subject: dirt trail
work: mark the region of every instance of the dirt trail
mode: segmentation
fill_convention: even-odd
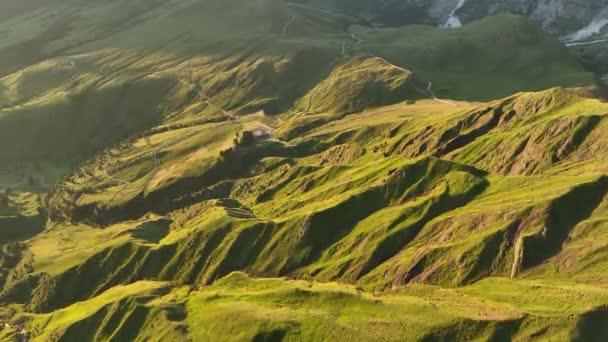
[[[154,161],[154,168],[146,174],[151,175],[151,176],[157,173],[162,165],[159,154],[163,149],[169,146],[176,144],[202,132],[206,129],[203,128],[181,136],[172,139],[163,143],[156,147],[150,142],[149,138],[144,138],[144,140],[148,146],[154,149],[150,152]],[[113,201],[117,198],[122,195],[126,192],[128,187],[132,182],[117,178],[108,174],[106,170],[102,170],[102,175],[109,179],[123,184],[122,188],[114,195],[111,201]],[[145,187],[148,183],[145,183],[140,187],[131,191],[139,191]]]
[[[296,16],[294,15],[288,23],[283,27],[282,31],[282,35],[285,36],[287,33],[288,27],[296,20]]]
[[[201,97],[212,107],[223,114],[231,119],[235,119],[234,115],[233,115],[226,110],[217,105],[212,102],[211,98],[196,87],[194,83],[190,83],[180,79],[178,79],[179,82],[183,84],[188,86],[190,89],[194,91]]]
[[[432,83],[428,81],[428,85],[426,90],[421,89],[417,87],[414,84],[413,86],[417,91],[426,96],[434,100],[442,103],[451,105],[455,105],[455,104],[449,101],[444,100],[437,98],[433,91],[432,90]],[[380,58],[381,60],[397,69],[405,72],[409,73],[412,72],[403,68],[393,64],[380,57],[376,57],[376,58]]]
[[[159,155],[162,150],[168,146],[176,144],[193,136],[203,131],[205,129],[200,129],[185,135],[175,138],[163,143],[159,147],[154,147],[151,143],[149,137],[145,137],[144,139],[147,145],[154,148],[151,152],[154,163],[154,168],[147,174],[152,175],[158,172],[162,164]],[[230,112],[213,103],[210,97],[197,88],[196,84],[192,81],[188,82],[178,78],[177,81],[187,86],[194,91],[212,107],[232,120],[237,119]],[[116,182],[123,184],[123,187],[113,196],[112,201],[118,197],[123,195],[132,182],[114,177],[107,173],[108,172],[102,169],[102,175],[107,178]],[[132,191],[138,191],[144,188],[148,184],[145,183],[139,188]],[[191,64],[189,63],[188,67],[191,68]],[[192,70],[191,73],[190,79],[192,79]]]
[[[186,81],[180,78],[176,78],[178,82],[187,86],[192,90],[196,92],[206,102],[212,107],[219,112],[220,112],[234,121],[235,116],[220,106],[216,105],[212,100],[211,97],[201,91],[197,86],[193,79],[191,67],[191,62],[188,62],[188,67],[190,74],[190,82]],[[158,78],[160,76],[157,74],[150,75],[150,77]]]
[[[102,172],[105,177],[118,182],[121,183],[126,184],[130,184],[130,182],[120,179],[114,177],[108,174],[106,170],[102,170]]]

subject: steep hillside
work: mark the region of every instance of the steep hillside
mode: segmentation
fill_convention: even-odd
[[[582,71],[581,62],[570,54],[564,46],[547,36],[537,27],[521,16],[503,15],[482,20],[471,24],[457,30],[445,30],[424,26],[406,26],[401,28],[365,31],[355,37],[360,40],[355,51],[368,52],[378,55],[395,64],[407,66],[421,78],[432,82],[432,89],[437,96],[454,99],[486,101],[503,97],[524,90],[543,90],[557,85],[574,86],[581,86],[593,83],[594,76],[590,73]]]
[[[529,339],[541,335],[547,338],[562,339],[573,337],[605,336],[607,331],[594,329],[593,320],[602,317],[604,308],[592,308],[605,302],[608,293],[587,287],[564,284],[549,285],[541,281],[519,281],[511,283],[498,279],[490,279],[479,284],[455,290],[421,285],[379,296],[364,293],[351,286],[281,279],[253,279],[242,273],[234,273],[211,286],[200,289],[181,287],[171,290],[162,282],[140,282],[110,290],[85,302],[75,304],[51,314],[28,315],[37,331],[44,331],[36,340],[45,341],[81,339],[85,340],[102,339],[143,341],[150,340],[198,340],[231,341],[237,336],[241,340],[340,340],[346,338],[353,341],[388,340],[401,340],[405,332],[410,340],[439,340],[500,339],[506,337],[517,339]],[[586,305],[580,304],[558,310],[546,306],[546,299],[559,303],[568,303],[579,298],[585,298]],[[515,309],[504,298],[511,295],[519,295],[519,308]],[[553,328],[543,331],[543,327],[549,324]],[[564,318],[565,313],[579,318]]]
[[[0,341],[107,341],[544,340],[605,340],[608,297],[608,139],[608,109],[593,73],[565,47],[522,17],[500,14],[451,31],[422,25],[387,28],[374,27],[360,19],[306,5],[273,0],[139,1],[10,1],[0,4],[0,53],[21,58],[0,59]]]
[[[310,301],[345,310],[344,315],[366,322],[367,318],[349,311],[370,294],[379,316],[390,318],[394,302],[441,303],[445,321],[407,334],[411,339],[454,336],[459,338],[521,336],[583,336],[599,331],[593,317],[601,317],[604,304],[602,271],[606,266],[603,217],[608,186],[602,154],[603,119],[608,105],[557,88],[539,93],[522,93],[487,105],[430,99],[339,116],[331,115],[319,124],[302,124],[296,117],[278,124],[280,131],[273,131],[261,114],[228,122],[203,124],[217,134],[198,129],[161,143],[156,136],[138,138],[116,151],[101,155],[60,187],[49,201],[52,223],[25,244],[14,244],[4,258],[8,264],[1,301],[11,303],[9,316],[28,327],[34,336],[89,336],[146,336],[156,329],[203,340],[219,333],[212,328],[241,305],[249,308],[250,319],[237,321],[233,331],[249,331],[244,335],[318,339],[336,329],[318,322],[303,307]],[[337,290],[317,296],[297,289],[291,295],[281,280],[274,280],[259,294],[251,293],[234,272],[241,270],[258,277],[290,277],[322,283],[333,281],[359,286],[354,298],[333,303]],[[164,308],[165,297],[152,300],[136,282],[152,279],[196,288],[182,291],[169,310]],[[530,287],[547,295],[555,288],[568,306],[590,293],[597,302],[586,300],[569,314],[556,305],[540,310],[534,296],[515,303],[511,297],[530,292]],[[269,285],[277,288],[278,303],[298,303],[290,321],[280,309],[277,318],[261,323],[254,313],[274,305]],[[105,299],[84,312],[73,303],[94,300],[127,285],[147,300]],[[371,325],[369,333],[399,341],[403,334]],[[298,137],[285,142],[269,137],[285,129],[298,130]],[[460,302],[450,297],[471,296],[471,305],[463,313]],[[217,312],[217,318],[200,317],[200,310]],[[412,284],[438,285],[459,290],[419,287]],[[563,151],[554,156],[545,154],[543,149]],[[226,281],[230,289],[212,290]],[[588,146],[597,146],[596,152],[587,154]],[[547,124],[557,129],[554,133],[546,131]],[[152,150],[159,143],[166,152]],[[525,143],[511,144],[516,136]]]
[[[7,32],[1,41],[7,54],[25,55],[23,44],[39,53],[27,53],[33,60],[9,58],[0,83],[1,120],[0,133],[0,159],[7,163],[17,160],[34,164],[47,163],[59,168],[68,168],[97,152],[137,133],[158,125],[187,125],[195,122],[228,120],[235,115],[253,113],[261,109],[273,112],[286,109],[324,76],[339,57],[340,35],[352,20],[339,15],[328,15],[290,8],[279,1],[252,2],[232,0],[230,4],[216,1],[194,2],[179,0],[171,3],[142,1],[138,2],[116,1],[101,3],[81,2],[77,6],[63,1],[47,2],[41,10],[11,18],[2,23]],[[59,25],[66,28],[56,36],[47,36],[53,27]],[[299,13],[300,22],[289,24],[294,13]],[[229,18],[243,26],[237,27],[221,18]]]
[[[128,2],[116,1],[102,3],[83,2],[75,6],[59,1],[45,2],[39,10],[29,14],[27,6],[0,24],[6,33],[0,39],[2,55],[27,56],[31,59],[6,58],[0,73],[0,147],[0,159],[7,163],[17,159],[60,169],[68,169],[102,149],[144,130],[160,125],[186,124],[206,120],[217,121],[262,110],[273,114],[308,108],[307,99],[324,86],[323,79],[339,77],[351,57],[360,53],[379,56],[417,76],[423,90],[427,92],[427,80],[433,84],[428,90],[440,96],[472,100],[496,99],[523,90],[537,90],[559,85],[570,86],[592,84],[593,76],[556,43],[516,18],[488,21],[463,32],[447,32],[426,27],[406,28],[402,31],[357,29],[355,19],[276,1],[244,2],[240,0],[193,2],[178,0],[171,2]],[[413,96],[430,96],[400,88],[394,76],[367,63],[369,77],[352,96],[361,95],[357,104],[313,104],[321,110],[338,105],[340,110],[354,110],[401,100]],[[386,82],[387,86],[375,86],[376,82]],[[509,31],[509,39],[500,39]],[[381,68],[394,68],[386,63]]]
[[[489,17],[508,13],[527,17],[546,32],[562,41],[574,53],[579,56],[602,77],[608,73],[606,54],[608,48],[606,37],[608,30],[608,2],[604,0],[433,0],[426,1],[412,0],[377,1],[372,0],[297,0],[296,2],[349,14],[361,18],[375,27],[401,27],[407,25],[422,24],[447,29],[456,29],[464,25]]]

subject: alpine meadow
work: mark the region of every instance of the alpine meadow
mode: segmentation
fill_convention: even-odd
[[[0,0],[0,341],[26,342],[151,341],[608,341],[608,0]]]

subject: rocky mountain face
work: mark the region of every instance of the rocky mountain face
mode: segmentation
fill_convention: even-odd
[[[506,0],[499,1],[486,0],[471,0],[466,2],[458,12],[459,16],[466,22],[475,20],[502,12],[509,12],[524,15],[539,23],[549,32],[560,35],[569,33],[585,27],[604,11],[608,6],[608,1],[604,0]]]

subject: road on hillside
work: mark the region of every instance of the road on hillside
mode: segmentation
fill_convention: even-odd
[[[210,97],[197,88],[195,84],[184,81],[185,80],[178,79],[179,82],[183,84],[188,86],[190,89],[194,91],[207,102],[210,106],[214,108],[218,111],[222,113],[226,116],[233,120],[236,118],[230,113],[229,112],[213,103]]]
[[[285,36],[287,33],[288,27],[296,20],[296,16],[294,15],[288,23],[283,27],[282,31],[282,35]]]

